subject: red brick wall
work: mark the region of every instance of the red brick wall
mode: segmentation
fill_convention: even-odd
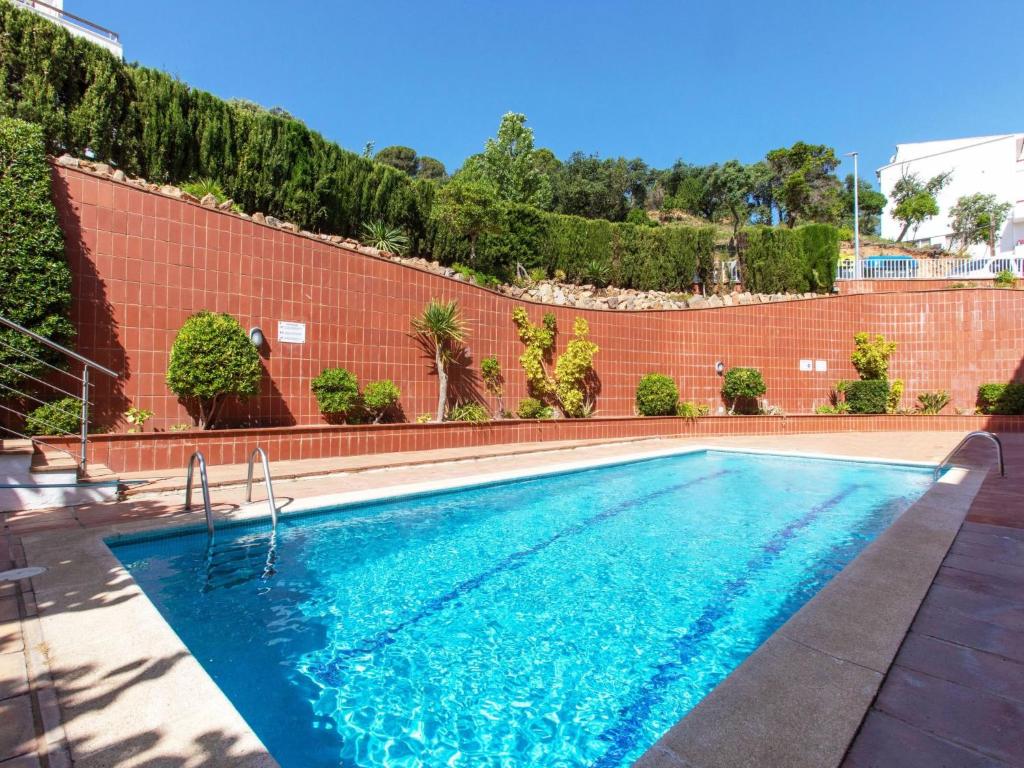
[[[961,290],[965,286],[994,288],[994,279],[960,279],[917,279],[905,280],[885,279],[841,280],[835,282],[840,294],[869,293],[912,292],[939,290]]]
[[[408,419],[433,410],[437,391],[427,358],[409,334],[409,320],[431,298],[458,299],[468,320],[472,370],[455,383],[462,396],[482,395],[477,372],[481,357],[497,354],[507,374],[507,403],[513,408],[526,391],[518,360],[522,348],[509,315],[519,302],[479,288],[77,171],[55,166],[54,190],[74,277],[74,316],[80,352],[127,374],[118,393],[100,380],[95,395],[104,419],[111,423],[130,403],[156,412],[148,427],[160,429],[191,420],[164,384],[168,352],[176,331],[190,314],[201,309],[230,312],[246,327],[262,326],[270,343],[264,361],[268,372],[261,395],[227,414],[235,424],[305,425],[322,423],[308,383],[325,365],[351,367],[362,383],[379,377],[396,380]],[[907,380],[909,404],[917,390],[943,388],[953,393],[955,406],[972,406],[978,383],[1015,377],[1024,347],[1024,299],[1018,291],[971,290],[839,296],[793,302],[690,311],[601,312],[529,305],[534,320],[550,309],[558,316],[561,350],[577,315],[585,316],[600,350],[595,363],[600,380],[599,413],[605,416],[631,415],[636,382],[642,374],[657,370],[678,379],[683,397],[718,406],[720,381],[714,372],[715,361],[760,367],[766,377],[769,401],[795,414],[826,401],[832,383],[855,375],[848,362],[855,331],[879,331],[900,344],[891,373]],[[305,322],[308,342],[301,346],[276,342],[278,320]],[[827,360],[829,372],[799,373],[800,358]]]

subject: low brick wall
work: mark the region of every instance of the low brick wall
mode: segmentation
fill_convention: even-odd
[[[1024,432],[1024,417],[1002,417],[943,415],[877,416],[858,415],[828,416],[807,415],[782,417],[752,416],[711,416],[692,421],[680,418],[601,417],[582,420],[558,420],[540,421],[510,420],[476,424],[313,425],[309,426],[226,430],[96,435],[90,439],[90,461],[106,464],[116,473],[183,468],[192,452],[201,449],[209,465],[244,463],[255,446],[263,446],[272,461],[307,459],[530,442],[603,439],[848,432],[957,431],[987,429],[999,432]],[[68,449],[75,450],[78,445],[68,440]],[[60,441],[49,437],[48,441],[60,445]]]
[[[958,278],[956,279],[874,279],[852,280],[838,280],[835,284],[840,295],[931,291],[938,290],[959,290],[965,287],[988,288],[995,288],[994,279],[972,279]]]

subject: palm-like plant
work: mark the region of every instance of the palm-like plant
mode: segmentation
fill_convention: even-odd
[[[411,323],[414,332],[434,357],[439,384],[439,392],[436,416],[438,422],[443,420],[447,401],[448,379],[448,368],[451,362],[458,357],[467,329],[456,301],[447,302],[436,300],[431,300],[420,315],[412,318]]]
[[[390,226],[381,220],[363,223],[363,230],[362,243],[380,250],[400,255],[404,254],[409,244],[408,238],[400,228]]]

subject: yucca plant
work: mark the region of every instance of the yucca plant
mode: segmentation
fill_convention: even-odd
[[[220,183],[213,179],[208,177],[204,177],[186,183],[181,185],[181,189],[197,198],[202,199],[208,194],[212,195],[216,200],[218,204],[223,202],[228,198]]]
[[[457,302],[453,300],[449,302],[431,300],[420,315],[411,319],[412,330],[427,350],[433,354],[439,385],[439,392],[436,416],[438,423],[444,419],[448,385],[448,367],[460,354],[467,329]]]
[[[923,392],[918,395],[918,400],[919,404],[918,411],[923,414],[934,415],[940,413],[943,408],[947,406],[951,399],[949,393],[943,390],[939,390],[934,392]]]
[[[583,277],[587,282],[598,288],[604,288],[609,284],[611,277],[611,270],[610,265],[605,262],[597,260],[591,260],[584,266]]]
[[[363,223],[363,230],[362,243],[380,250],[400,255],[405,253],[409,243],[408,238],[400,228],[390,226],[381,220]]]

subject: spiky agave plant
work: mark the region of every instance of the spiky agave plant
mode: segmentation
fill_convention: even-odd
[[[409,241],[405,233],[399,228],[390,226],[380,220],[363,223],[362,243],[380,250],[400,255],[404,254],[408,247]]]
[[[412,330],[433,355],[439,384],[439,393],[436,417],[438,423],[444,419],[448,385],[448,368],[451,362],[457,358],[463,341],[467,333],[467,328],[456,300],[448,302],[431,300],[420,315],[411,319]]]

